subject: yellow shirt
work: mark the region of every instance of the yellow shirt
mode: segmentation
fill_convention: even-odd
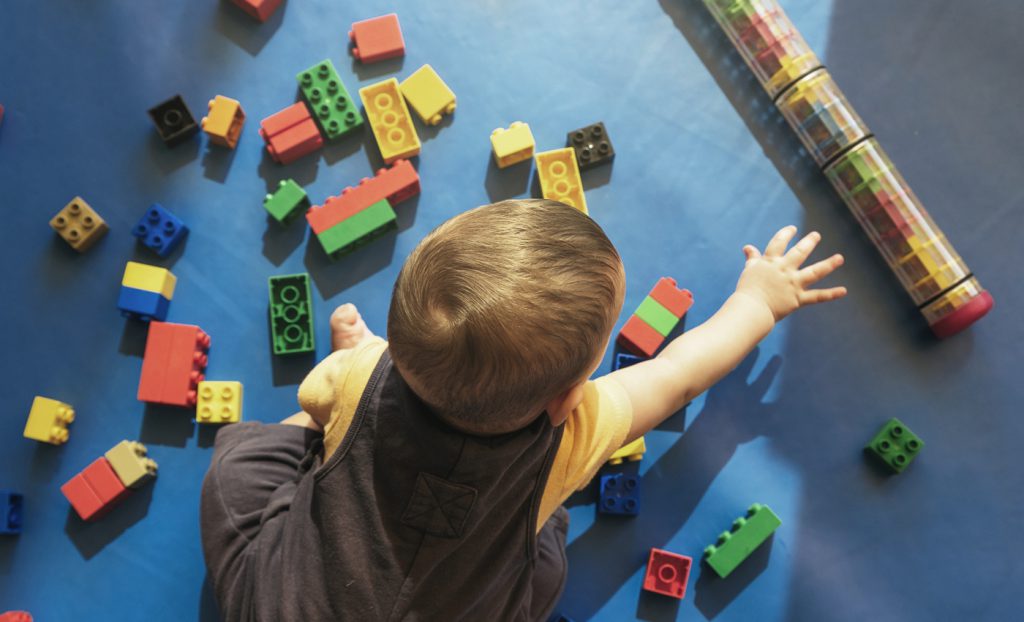
[[[582,402],[569,416],[542,496],[537,523],[538,531],[557,508],[574,492],[585,487],[604,463],[624,442],[632,422],[632,408],[625,390],[618,383],[606,376],[586,383]],[[324,432],[324,460],[338,448],[348,429],[373,370],[387,346],[387,341],[375,336],[350,349],[334,352],[318,364],[300,385],[298,398],[303,410],[322,420],[328,419]]]

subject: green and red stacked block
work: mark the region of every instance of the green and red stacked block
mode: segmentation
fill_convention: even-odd
[[[674,278],[662,277],[620,331],[617,341],[622,347],[639,356],[651,358],[692,305],[693,297],[689,290],[679,289]]]

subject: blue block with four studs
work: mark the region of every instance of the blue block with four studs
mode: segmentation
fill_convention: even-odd
[[[158,204],[154,203],[149,208],[132,231],[132,235],[139,239],[143,244],[156,252],[159,256],[164,257],[171,253],[174,249],[187,234],[188,228],[180,219]]]
[[[598,510],[602,514],[637,515],[639,511],[639,478],[632,474],[618,473],[613,475],[602,475],[600,479],[600,496]]]
[[[21,533],[22,527],[22,519],[23,495],[7,490],[0,490],[0,535],[16,535]]]

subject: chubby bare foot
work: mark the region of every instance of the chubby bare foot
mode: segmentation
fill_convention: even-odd
[[[346,349],[354,347],[364,340],[373,336],[363,320],[356,307],[349,302],[336,308],[330,318],[332,351]]]

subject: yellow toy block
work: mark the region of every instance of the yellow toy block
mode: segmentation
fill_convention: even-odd
[[[35,396],[23,433],[23,437],[60,446],[68,440],[67,425],[74,421],[76,411],[69,405],[47,397]]]
[[[128,260],[122,281],[122,286],[158,293],[168,300],[172,300],[176,284],[176,276],[167,269],[161,267],[129,261]]]
[[[76,196],[56,215],[50,220],[49,224],[71,247],[80,252],[86,251],[108,231],[108,225],[81,197]]]
[[[202,118],[201,127],[209,136],[210,142],[222,146],[234,149],[238,142],[246,116],[238,101],[218,94],[214,99],[208,102],[208,115]]]
[[[411,157],[420,154],[421,144],[413,124],[405,101],[400,91],[398,82],[395,77],[360,88],[359,94],[365,108],[366,114],[385,162],[390,164],[399,159]]]
[[[516,121],[511,124],[508,129],[498,128],[491,133],[492,152],[496,163],[500,169],[527,160],[533,156],[535,145],[534,137],[527,123]]]
[[[147,456],[147,449],[142,443],[133,441],[123,440],[106,452],[104,456],[124,486],[131,488],[137,488],[156,477],[158,467],[156,462]]]
[[[625,460],[632,462],[638,461],[642,459],[643,455],[646,451],[646,447],[644,437],[640,437],[634,441],[622,447],[610,456],[606,464],[615,465],[621,464]]]
[[[236,381],[201,381],[198,386],[198,396],[196,418],[197,423],[211,423],[216,424],[237,422],[241,419],[243,387],[241,383]]]
[[[547,199],[556,200],[576,208],[588,215],[587,207],[575,153],[572,148],[564,148],[538,153],[535,157],[543,197]]]
[[[425,64],[400,83],[400,89],[407,102],[426,125],[436,125],[440,123],[444,114],[452,114],[456,108],[456,96],[429,64]]]

